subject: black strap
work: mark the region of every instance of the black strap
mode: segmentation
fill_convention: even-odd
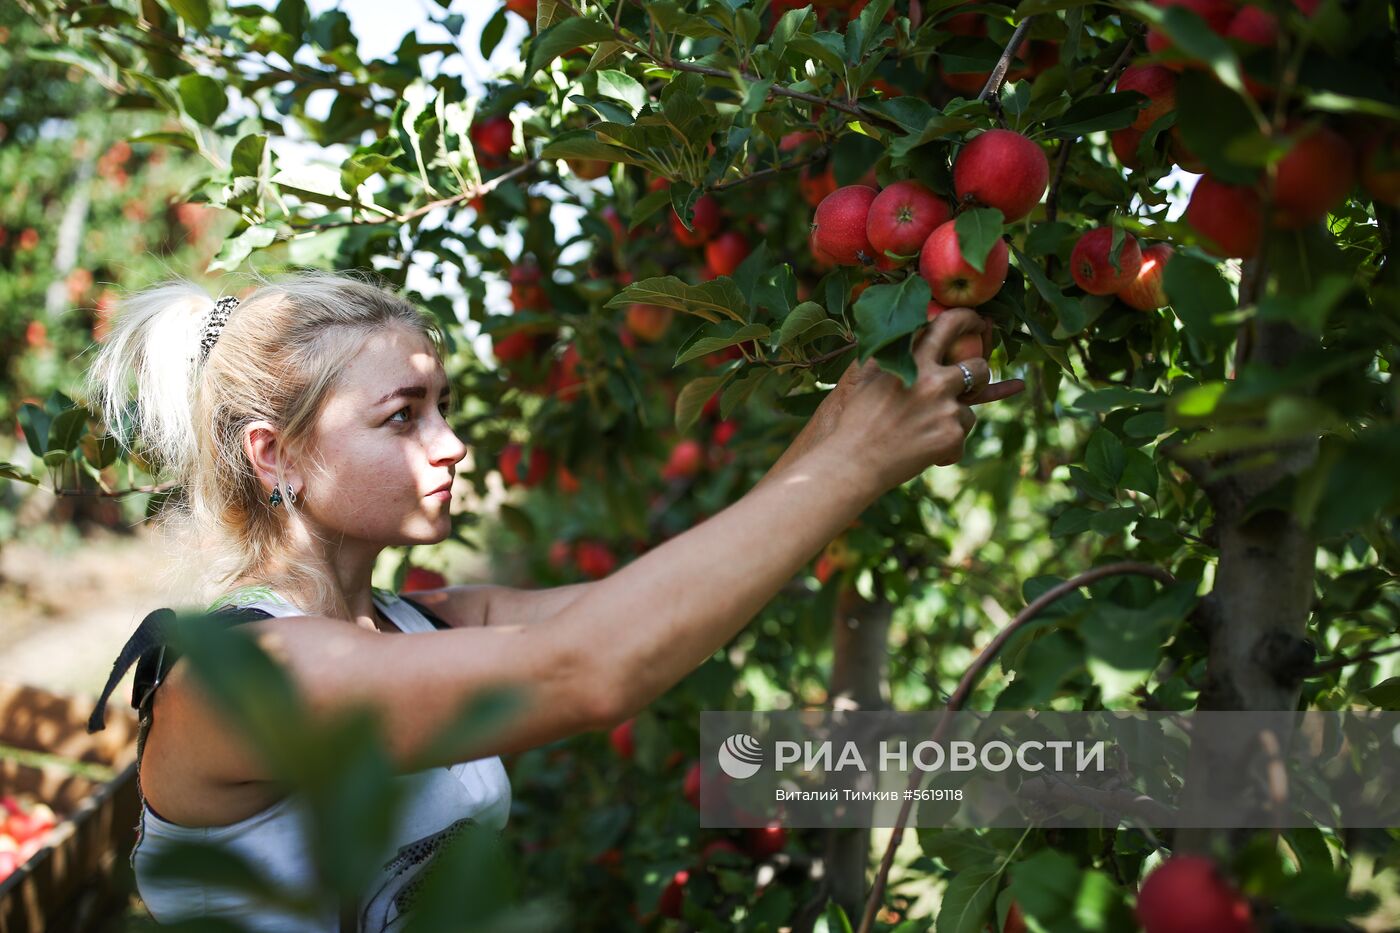
[[[145,617],[123,647],[113,665],[107,681],[90,716],[87,727],[89,734],[105,729],[105,712],[108,701],[117,684],[134,662],[136,666],[131,706],[139,710],[152,691],[164,678],[180,655],[168,644],[169,626],[176,616],[171,608],[160,608]],[[210,620],[230,625],[270,617],[270,613],[256,608],[228,606],[208,614]]]

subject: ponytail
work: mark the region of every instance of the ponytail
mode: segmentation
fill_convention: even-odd
[[[214,301],[200,285],[177,279],[135,293],[118,304],[105,341],[88,372],[84,388],[89,402],[127,453],[138,453],[148,462],[169,472],[178,483],[187,481],[196,456],[196,434],[193,421],[193,410],[197,388],[201,331],[205,317],[213,309]]]

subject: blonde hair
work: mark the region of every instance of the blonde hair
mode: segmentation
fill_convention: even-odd
[[[304,612],[339,616],[347,612],[328,573],[303,561],[281,559],[289,548],[291,501],[274,509],[242,445],[245,426],[262,419],[279,428],[279,477],[285,460],[305,461],[312,471],[321,468],[311,443],[322,406],[346,365],[373,333],[390,326],[404,326],[426,337],[441,358],[445,339],[436,321],[401,297],[374,283],[370,276],[299,271],[273,278],[255,277],[260,285],[233,310],[203,364],[200,360],[202,326],[215,301],[204,288],[186,280],[169,281],[132,294],[116,306],[109,333],[88,371],[85,386],[90,406],[124,448],[167,475],[181,495],[172,496],[160,521],[188,539],[180,549],[210,593],[238,578],[312,595]]]

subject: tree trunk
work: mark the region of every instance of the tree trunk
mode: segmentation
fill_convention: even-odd
[[[833,646],[834,656],[829,703],[833,711],[852,710],[870,711],[890,709],[887,681],[888,632],[894,606],[886,602],[866,602],[850,587],[839,595],[833,619]],[[868,889],[867,873],[870,849],[870,828],[829,830],[826,838],[825,857],[828,887],[831,895],[850,917],[859,917]]]
[[[1312,662],[1313,648],[1304,639],[1312,602],[1316,542],[1298,522],[1285,501],[1248,511],[1257,497],[1308,468],[1317,457],[1316,437],[1270,449],[1273,458],[1217,479],[1203,473],[1203,483],[1215,509],[1220,553],[1214,585],[1205,616],[1210,642],[1206,678],[1196,707],[1201,710],[1294,711],[1300,699],[1300,670]],[[1255,743],[1243,745],[1199,734],[1194,738],[1186,785],[1187,802],[1234,806],[1255,761],[1264,753]],[[1287,325],[1258,322],[1248,361],[1275,369],[1285,365],[1306,347],[1309,339]],[[1209,852],[1226,833],[1208,829],[1180,829],[1174,837],[1180,851]],[[1211,466],[1227,469],[1265,452],[1236,453]],[[1278,735],[1283,748],[1287,748],[1290,736]]]

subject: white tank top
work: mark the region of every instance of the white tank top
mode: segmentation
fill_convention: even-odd
[[[283,933],[339,933],[339,914],[333,905],[315,919],[293,916],[250,899],[247,895],[204,884],[151,877],[150,861],[172,843],[198,841],[218,844],[243,857],[276,885],[293,892],[305,892],[312,887],[313,870],[300,827],[306,811],[294,794],[245,819],[223,827],[191,828],[168,822],[143,805],[138,841],[132,856],[138,891],[152,917],[160,924],[193,917],[217,917],[235,920],[249,930]],[[377,933],[401,927],[405,896],[411,893],[416,875],[436,849],[468,820],[501,831],[507,822],[511,803],[511,785],[499,755],[395,777],[404,791],[400,817],[380,873],[360,902],[359,931]],[[374,605],[405,634],[436,631],[432,623],[416,609],[387,590],[374,589]],[[268,588],[238,590],[210,606],[234,605],[259,608],[277,617],[305,614]]]

